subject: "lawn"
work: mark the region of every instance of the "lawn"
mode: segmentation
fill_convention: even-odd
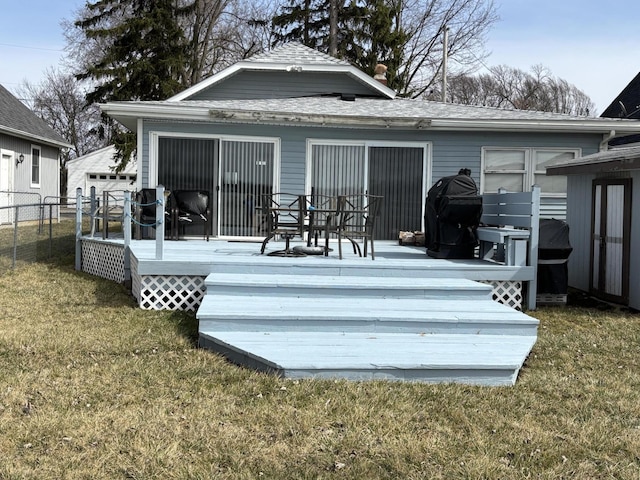
[[[141,311],[123,286],[73,271],[72,256],[55,263],[33,263],[5,273],[0,280],[0,479],[130,479],[291,478],[414,479],[465,478],[474,479],[519,478],[640,479],[640,317],[629,313],[581,308],[542,308],[533,314],[541,320],[539,339],[515,386],[498,388],[380,382],[290,381],[232,366],[215,354],[196,348],[197,322],[191,314]]]

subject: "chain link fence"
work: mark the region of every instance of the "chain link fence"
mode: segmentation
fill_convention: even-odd
[[[23,264],[44,261],[72,261],[75,251],[76,221],[76,200],[59,197],[47,197],[43,202],[38,194],[30,194],[23,192],[0,192],[0,261],[0,275]],[[82,228],[83,232],[91,230],[91,221],[87,219]],[[13,200],[13,204],[5,205],[8,200]],[[29,203],[29,200],[35,200],[35,202]]]

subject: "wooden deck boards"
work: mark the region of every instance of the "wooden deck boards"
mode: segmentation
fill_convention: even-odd
[[[354,380],[371,379],[385,379],[430,382],[442,381],[486,385],[512,385],[518,372],[535,341],[535,337],[496,335],[467,335],[374,334],[359,332],[355,333],[275,332],[248,334],[244,332],[211,332],[201,339],[204,345],[222,352],[234,361],[262,370],[274,372],[289,378],[345,378]]]
[[[292,378],[320,378],[377,379],[434,382],[456,382],[486,385],[513,385],[522,366],[537,338],[537,320],[491,299],[491,287],[476,281],[525,281],[534,277],[530,267],[511,267],[484,260],[444,260],[427,257],[424,248],[401,246],[393,242],[376,242],[376,261],[348,253],[342,261],[334,251],[330,256],[272,257],[259,254],[260,243],[188,240],[165,243],[163,260],[155,260],[155,243],[151,241],[131,242],[131,254],[138,278],[163,278],[200,277],[199,286],[206,289],[198,310],[200,344],[226,356],[235,363]],[[269,242],[269,251],[283,248],[276,242]],[[196,289],[190,283],[183,288]]]

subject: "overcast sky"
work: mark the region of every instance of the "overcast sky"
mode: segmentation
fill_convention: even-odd
[[[489,33],[487,47],[491,54],[485,63],[488,67],[503,64],[529,71],[532,66],[539,64],[549,68],[552,74],[577,86],[595,102],[598,113],[603,111],[640,70],[640,54],[638,28],[640,20],[640,0],[499,0],[495,0],[500,20]],[[0,83],[13,92],[25,79],[33,83],[40,81],[46,68],[58,66],[65,45],[60,23],[63,18],[72,19],[76,10],[84,4],[84,0],[0,0],[2,24],[0,31]]]

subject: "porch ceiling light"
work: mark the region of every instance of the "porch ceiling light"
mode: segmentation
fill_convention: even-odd
[[[16,159],[16,166],[23,163],[24,159],[24,155],[22,154],[20,154]]]

